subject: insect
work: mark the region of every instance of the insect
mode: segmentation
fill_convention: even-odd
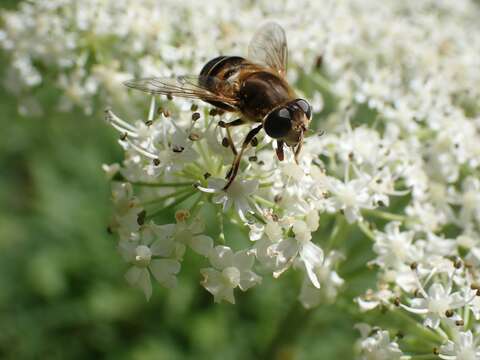
[[[181,76],[173,78],[148,78],[131,80],[123,83],[128,87],[152,94],[162,94],[171,97],[179,97],[202,100],[224,111],[238,113],[239,119],[229,122],[219,121],[218,125],[226,130],[228,145],[234,153],[233,164],[226,176],[227,180],[224,191],[230,186],[237,175],[243,154],[257,134],[263,129],[267,135],[276,140],[276,155],[281,162],[284,158],[284,146],[290,147],[294,153],[297,162],[312,115],[311,105],[305,100],[298,98],[286,79],[288,55],[286,35],[284,29],[276,23],[267,23],[256,32],[249,45],[247,58],[236,56],[219,56],[207,62],[197,76]],[[244,139],[239,152],[233,143],[230,128],[245,124],[254,125]]]

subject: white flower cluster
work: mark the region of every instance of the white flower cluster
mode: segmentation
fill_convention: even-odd
[[[402,231],[400,221],[387,223],[384,232],[376,231],[372,233],[365,229],[374,242],[373,248],[378,257],[371,262],[380,268],[378,279],[378,290],[369,292],[364,296],[357,299],[361,311],[368,311],[380,307],[396,312],[404,312],[410,320],[422,325],[429,336],[434,337],[438,347],[432,347],[433,352],[445,359],[477,359],[480,353],[476,343],[472,341],[472,329],[478,329],[476,322],[480,319],[480,297],[478,271],[478,263],[472,260],[471,253],[463,250],[459,242],[466,235],[460,235],[455,239],[449,239],[436,235],[432,232],[417,232],[413,230]]]
[[[187,247],[210,264],[201,270],[202,284],[217,301],[235,302],[234,289],[248,290],[269,273],[275,278],[292,268],[301,272],[304,281],[298,298],[307,309],[336,299],[345,281],[337,272],[339,263],[347,261],[340,245],[344,227],[358,228],[371,240],[374,259],[369,264],[378,270],[378,286],[357,299],[358,311],[387,310],[404,321],[420,340],[412,344],[429,351],[428,355],[412,348],[409,335],[392,339],[388,331],[361,325],[360,351],[364,359],[396,359],[435,356],[445,359],[480,359],[479,335],[480,305],[480,240],[480,40],[478,24],[480,5],[473,0],[379,1],[370,0],[254,2],[211,1],[207,5],[194,1],[54,1],[23,2],[18,11],[3,13],[5,27],[0,33],[0,44],[12,54],[11,72],[6,80],[12,90],[19,92],[42,83],[41,66],[55,68],[55,84],[65,95],[62,104],[79,104],[91,110],[92,98],[100,89],[125,102],[128,91],[118,89],[122,79],[135,76],[196,74],[206,61],[222,53],[242,55],[254,28],[266,18],[274,18],[285,27],[290,47],[289,79],[312,100],[315,124],[327,134],[307,136],[298,166],[289,152],[283,162],[278,161],[270,139],[262,131],[244,156],[239,176],[228,190],[222,190],[233,157],[218,122],[233,120],[233,115],[216,113],[206,106],[179,99],[169,102],[152,98],[147,119],[128,122],[108,109],[106,119],[120,133],[120,143],[125,151],[124,163],[104,167],[113,180],[114,220],[109,228],[119,235],[119,250],[131,265],[126,280],[142,289],[148,298],[151,293],[151,274],[162,286],[173,287]],[[234,250],[223,230],[225,222],[249,231],[242,248]],[[209,203],[216,207],[218,236],[206,236],[203,205]],[[157,221],[171,209],[178,208],[175,224],[159,225]],[[318,226],[323,216],[336,218],[331,234]],[[234,143],[242,142],[248,126],[233,131]]]
[[[312,233],[319,228],[319,213],[343,210],[351,223],[361,218],[360,208],[374,208],[369,190],[363,189],[361,179],[341,181],[325,174],[323,169],[313,162],[312,156],[306,150],[301,165],[294,164],[292,155],[283,164],[277,160],[269,138],[263,135],[257,137],[256,146],[249,149],[245,155],[245,168],[228,189],[224,191],[225,177],[233,158],[231,150],[222,144],[223,133],[217,122],[220,116],[211,114],[207,107],[194,105],[191,110],[176,113],[174,119],[164,107],[159,113],[155,98],[152,96],[148,120],[130,124],[108,109],[105,117],[120,134],[120,144],[125,148],[126,158],[121,167],[117,165],[106,166],[105,171],[121,182],[114,182],[113,200],[116,205],[115,218],[109,229],[120,235],[119,246],[127,261],[132,262],[135,276],[126,275],[129,281],[140,286],[149,298],[151,291],[148,268],[160,283],[170,285],[174,283],[172,276],[178,272],[186,246],[209,260],[211,267],[201,270],[204,287],[213,294],[216,301],[225,300],[234,303],[233,288],[246,290],[260,282],[261,277],[251,270],[256,260],[263,269],[278,277],[292,266],[305,272],[305,279],[299,299],[307,308],[317,305],[322,297],[333,301],[343,281],[334,270],[341,255],[333,250],[325,256],[320,246],[312,241]],[[215,241],[203,234],[201,209],[205,202],[216,204],[219,220],[219,238]],[[229,221],[249,229],[249,239],[242,250],[235,252],[228,246],[229,242],[223,231],[224,221]],[[181,205],[185,207],[176,214],[177,224],[156,225],[155,219],[169,208]],[[319,136],[307,140],[307,146],[318,148]],[[170,266],[162,267],[163,273],[152,262],[167,261]],[[245,131],[234,134],[234,141],[242,140]],[[163,105],[172,107],[175,102]],[[139,191],[133,194],[133,187]],[[195,219],[190,225],[190,217]]]
[[[372,328],[367,324],[362,323],[355,326],[361,332],[361,339],[357,345],[359,347],[360,357],[361,360],[372,360],[376,359],[395,360],[407,360],[409,357],[404,356],[396,341],[391,341],[388,331],[382,330],[378,328]]]
[[[324,13],[324,7],[305,0],[301,14],[304,24],[300,24],[288,15],[297,10],[298,2],[288,1],[282,3],[263,1],[251,5],[241,0],[234,0],[227,3],[221,0],[213,0],[206,3],[193,0],[87,0],[79,2],[74,0],[38,0],[21,2],[17,10],[1,11],[0,46],[10,54],[11,62],[3,83],[13,93],[23,96],[20,112],[30,115],[41,112],[42,106],[35,97],[35,91],[44,86],[46,82],[60,90],[62,95],[58,102],[59,109],[66,111],[77,105],[88,114],[94,110],[94,99],[100,94],[103,100],[119,106],[127,102],[126,92],[122,91],[121,82],[132,77],[167,76],[174,74],[197,74],[203,64],[216,54],[227,52],[241,54],[252,34],[243,30],[256,28],[267,14],[296,28],[295,35],[290,38],[291,57],[307,69],[314,63],[325,42],[325,34],[320,36],[312,31],[306,31],[313,22],[318,23],[317,13]],[[306,51],[310,48],[318,48],[318,54]]]

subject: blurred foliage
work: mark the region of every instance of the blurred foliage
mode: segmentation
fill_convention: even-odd
[[[354,296],[363,292],[372,283],[373,273],[365,268],[369,244],[358,230],[344,235],[347,260],[339,272],[348,277],[343,300],[336,305],[326,305],[312,311],[301,310],[296,299],[299,289],[299,280],[293,272],[276,281],[264,276],[263,285],[244,294],[237,293],[237,305],[214,304],[212,298],[199,284],[199,259],[186,256],[178,288],[168,292],[156,285],[151,302],[146,302],[141,292],[128,286],[122,278],[127,266],[117,254],[114,238],[106,232],[110,211],[109,186],[101,169],[101,164],[121,161],[122,155],[113,130],[103,121],[102,106],[98,106],[94,115],[87,117],[79,108],[67,114],[56,111],[53,99],[59,95],[46,83],[33,94],[49,109],[39,118],[21,117],[16,110],[21,100],[0,89],[1,128],[0,163],[0,357],[7,359],[83,359],[96,357],[118,359],[255,359],[267,358],[290,359],[349,359],[353,357],[353,345],[358,333],[353,328],[355,321],[347,311]],[[333,217],[323,219],[317,241],[325,242],[333,225]],[[1,7],[13,7],[16,2],[3,0]],[[0,64],[6,64],[8,54],[1,54]],[[230,227],[230,236],[235,239],[243,234],[233,234]]]

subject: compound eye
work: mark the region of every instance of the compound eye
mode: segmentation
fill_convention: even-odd
[[[299,99],[295,101],[295,104],[304,112],[308,119],[311,119],[312,113],[310,104],[306,101],[302,99]]]
[[[286,136],[292,127],[291,123],[292,119],[291,113],[289,109],[285,107],[277,109],[268,114],[264,122],[264,127],[265,131],[270,137],[278,139]]]

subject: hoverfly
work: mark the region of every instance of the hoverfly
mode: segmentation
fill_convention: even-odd
[[[284,145],[291,147],[297,161],[312,114],[311,107],[306,100],[298,98],[286,80],[287,62],[288,58],[286,37],[284,29],[276,23],[269,23],[258,29],[249,45],[247,58],[236,56],[219,56],[206,63],[198,76],[181,76],[174,78],[148,78],[131,80],[123,83],[128,87],[152,94],[162,94],[171,97],[179,97],[202,100],[224,111],[238,113],[240,118],[228,123],[220,121],[218,125],[226,130],[228,143],[235,156],[232,166],[226,177],[227,181],[224,191],[233,183],[238,171],[242,155],[262,128],[272,138],[276,140],[276,155],[281,162],[284,158]],[[257,124],[247,134],[238,152],[234,143],[229,128],[244,124]]]

